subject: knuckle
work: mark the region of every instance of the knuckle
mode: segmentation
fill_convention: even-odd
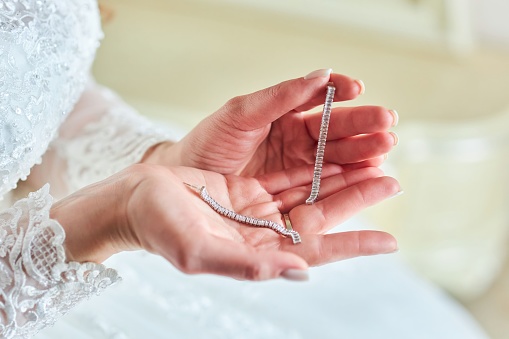
[[[371,205],[371,200],[369,195],[365,188],[357,185],[358,186],[354,186],[357,199],[357,200],[361,206],[367,206]]]
[[[232,98],[228,100],[221,110],[220,119],[223,125],[230,126],[234,127],[236,129],[240,129],[244,128],[243,123],[248,117],[247,106],[248,96],[244,95],[245,96],[237,96]]]
[[[250,266],[245,269],[244,276],[246,280],[250,280],[255,281],[258,274],[258,268],[253,266]]]
[[[200,273],[199,270],[199,266],[198,262],[195,257],[186,255],[182,255],[179,259],[177,265],[178,269],[187,274],[196,274]]]
[[[307,245],[310,250],[306,252],[304,258],[309,265],[314,266],[323,264],[329,262],[330,258],[326,253],[325,246],[323,241],[323,237],[315,237],[307,239],[308,243]]]
[[[268,88],[266,92],[270,100],[271,99],[279,99],[282,94],[283,93],[284,93],[282,84],[278,84]]]
[[[255,262],[247,266],[244,272],[244,275],[245,279],[253,281],[257,281],[264,280],[268,279],[268,274],[267,270],[262,263]]]
[[[326,262],[328,262],[333,258],[333,254],[334,252],[331,246],[331,244],[325,241],[323,241],[318,245],[319,247],[318,254],[321,259]]]
[[[228,100],[224,106],[223,107],[226,112],[231,113],[235,113],[242,112],[245,104],[245,96],[237,96]]]
[[[353,256],[357,256],[362,255],[366,253],[366,250],[364,244],[366,243],[365,240],[366,240],[363,232],[358,232],[358,231],[353,233],[353,239],[354,237],[353,246]]]
[[[201,266],[202,268],[200,257],[200,246],[194,240],[181,242],[181,250],[177,254],[177,261],[176,265],[178,269],[187,274],[196,274],[201,273]]]

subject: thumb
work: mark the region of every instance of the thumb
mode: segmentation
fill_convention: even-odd
[[[218,113],[225,115],[226,120],[243,130],[252,130],[264,127],[289,112],[298,112],[310,109],[314,107],[322,104],[325,97],[325,92],[324,88],[329,81],[333,82],[336,88],[335,101],[340,101],[353,99],[363,91],[363,86],[361,82],[340,74],[331,74],[332,69],[321,69],[312,72],[305,76],[283,82],[271,87],[249,94],[236,97],[230,100],[222,107]]]
[[[200,259],[195,265],[194,269],[187,270],[187,273],[209,273],[232,277],[236,279],[245,280],[253,280],[257,281],[278,278],[280,277],[292,280],[306,280],[308,264],[302,258],[295,254],[289,252],[283,251],[256,249],[245,244],[215,237],[209,237],[207,241],[203,241],[200,247]]]

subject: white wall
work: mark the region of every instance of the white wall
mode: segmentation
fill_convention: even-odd
[[[490,45],[494,45],[508,49],[509,49],[509,1],[505,0],[470,0],[472,7],[473,23],[480,42]]]

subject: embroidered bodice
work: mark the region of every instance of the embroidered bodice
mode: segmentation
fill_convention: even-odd
[[[26,179],[31,167],[40,161],[50,142],[55,136],[58,128],[66,115],[70,112],[83,90],[97,48],[102,35],[97,5],[94,0],[27,0],[7,1],[0,1],[0,114],[2,118],[0,125],[0,196],[14,188],[20,179]]]

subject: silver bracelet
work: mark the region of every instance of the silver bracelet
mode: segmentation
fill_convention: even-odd
[[[294,231],[293,229],[289,229],[279,224],[272,221],[248,216],[244,216],[222,206],[209,195],[205,187],[205,186],[198,187],[184,182],[185,185],[199,194],[200,198],[204,201],[216,212],[232,220],[242,223],[257,227],[269,228],[281,235],[287,237],[291,237],[294,244],[297,244],[301,242],[301,238],[298,232]]]
[[[323,107],[322,122],[321,120],[320,132],[318,140],[317,150],[313,175],[312,187],[311,192],[309,197],[306,201],[306,204],[310,205],[314,203],[318,197],[320,186],[321,177],[324,157],[324,153],[325,149],[332,105],[334,98],[335,88],[333,83],[329,82],[327,86],[327,92],[325,102]]]

